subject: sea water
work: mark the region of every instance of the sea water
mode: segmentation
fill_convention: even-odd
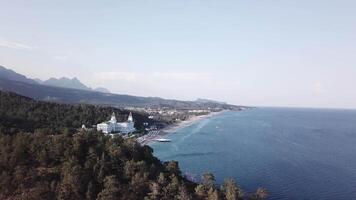
[[[188,127],[182,128],[166,137],[173,141],[169,143],[151,143],[150,145],[154,150],[154,154],[163,161],[177,160],[183,173],[198,181],[200,176],[205,172],[212,172],[215,176],[218,184],[223,183],[224,179],[230,177],[235,178],[244,191],[251,193],[259,187],[266,187],[270,194],[269,199],[356,199],[356,110],[261,108],[254,109],[237,112],[230,111],[195,123]]]

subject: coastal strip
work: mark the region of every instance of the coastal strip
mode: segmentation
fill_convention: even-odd
[[[217,115],[218,115],[228,111],[227,110],[223,110],[223,111],[216,112],[212,112],[208,114],[204,115],[195,116],[191,117],[188,119],[175,124],[169,125],[164,128],[159,130],[151,131],[147,134],[138,138],[137,137],[137,142],[141,144],[142,145],[146,145],[159,139],[167,135],[175,132],[180,129],[187,127],[199,121],[210,118]]]

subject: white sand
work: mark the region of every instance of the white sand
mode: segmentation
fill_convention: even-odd
[[[182,121],[179,123],[173,124],[166,127],[162,129],[158,130],[152,134],[148,134],[137,138],[137,142],[138,142],[142,145],[146,145],[151,142],[155,141],[157,139],[161,138],[166,135],[177,131],[178,130],[182,128],[187,127],[198,121],[209,118],[216,115],[220,114],[225,111],[220,111],[222,112],[213,112],[209,114],[205,115],[195,116],[188,119],[189,120]]]

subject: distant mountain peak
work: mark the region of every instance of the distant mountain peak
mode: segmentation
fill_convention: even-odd
[[[52,77],[47,80],[42,82],[42,84],[51,86],[67,88],[85,90],[90,91],[94,91],[104,93],[109,93],[111,92],[107,89],[102,87],[99,87],[95,89],[93,89],[89,87],[84,84],[76,77],[71,78],[63,77],[57,79]]]
[[[0,65],[0,78],[8,80],[16,81],[21,82],[33,84],[37,84],[38,83],[34,80],[30,79],[25,76],[15,72],[15,71],[12,70],[4,67]]]
[[[84,90],[92,90],[90,89],[92,88],[88,87],[79,81],[79,79],[75,77],[71,79],[66,77],[62,77],[58,79],[52,77],[42,83],[42,84],[52,86],[68,88]]]
[[[32,79],[34,80],[38,83],[41,84],[44,82],[40,79],[38,78],[34,78],[36,79]]]
[[[43,80],[37,78],[33,79],[28,78],[25,76],[5,67],[0,65],[0,79],[2,79],[20,82],[32,84],[39,84],[43,85],[59,87],[64,88],[77,89],[81,90],[94,91],[104,93],[111,93],[108,89],[101,87],[94,89],[91,88],[82,83],[77,77],[69,78],[65,77],[57,78],[52,77],[47,80],[43,81]]]
[[[93,90],[99,92],[104,93],[111,93],[108,89],[101,87],[97,87],[99,88],[96,88]]]
[[[214,100],[199,98],[196,100],[196,102],[201,103],[211,103],[224,104],[228,104],[226,102],[222,102]]]

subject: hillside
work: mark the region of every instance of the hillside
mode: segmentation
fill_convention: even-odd
[[[75,89],[93,91],[105,93],[109,93],[111,92],[107,89],[102,87],[100,87],[93,89],[89,87],[84,84],[78,79],[76,77],[71,79],[64,77],[58,79],[56,78],[49,78],[48,80],[42,81],[43,80],[37,78],[33,79],[31,79],[10,69],[8,69],[2,66],[0,66],[0,79],[15,81],[32,84],[41,84],[49,86],[53,86],[58,87]]]
[[[30,79],[25,76],[15,72],[15,71],[8,69],[0,65],[0,79],[5,79],[15,81],[26,83],[32,84],[36,84],[38,83],[34,80]]]
[[[74,130],[81,127],[84,123],[87,127],[108,120],[113,112],[115,112],[116,116],[119,121],[124,121],[128,118],[129,111],[110,107],[105,107],[89,105],[75,105],[52,103],[38,101],[12,93],[0,91],[0,130],[13,133],[20,131],[28,131],[32,132],[38,129],[46,129],[48,132],[53,133],[59,132],[65,129]],[[146,114],[137,112],[133,112],[133,116],[135,120],[135,125],[138,130],[143,129],[143,123],[146,122],[150,125],[154,123],[163,123],[148,118]]]
[[[188,200],[192,199],[205,200],[223,200],[244,199],[241,190],[232,179],[228,179],[220,190],[215,185],[214,175],[208,173],[203,176],[201,184],[191,182],[182,175],[177,162],[173,161],[162,163],[152,155],[152,149],[147,146],[141,146],[135,141],[118,137],[113,138],[94,132],[79,132],[73,135],[65,134],[50,136],[38,132],[34,134],[20,133],[11,136],[0,133],[0,187],[0,199],[24,199],[28,200],[51,199],[76,200],[80,199],[91,200],[142,200]],[[259,189],[256,194],[244,197],[251,199],[262,199],[265,195],[265,190]]]
[[[105,93],[111,93],[108,89],[101,87],[97,87],[99,88],[95,88],[94,91]]]
[[[121,107],[125,107],[129,106],[136,107],[168,107],[180,109],[205,109],[209,108],[224,109],[239,109],[239,106],[237,106],[226,104],[222,104],[211,102],[201,102],[187,101],[171,100],[155,97],[141,97],[128,95],[112,94],[82,90],[48,86],[39,84],[32,84],[4,79],[0,79],[0,90],[9,91],[38,100],[66,103],[82,104],[83,103],[88,104],[105,105]]]
[[[124,140],[120,137],[113,138],[92,132],[88,133],[82,132],[74,135],[63,134],[54,136],[50,136],[39,133],[33,134],[19,133],[13,136],[9,136],[0,134],[0,182],[0,199],[60,199],[71,200],[86,199],[90,200],[99,199],[105,200],[110,199],[159,199],[177,199],[184,196],[190,197],[193,193],[194,185],[182,177],[176,162],[162,164],[157,158],[153,157],[151,148],[147,146],[142,147],[130,140]],[[163,190],[156,194],[155,186]]]
[[[50,86],[60,87],[67,88],[77,89],[84,90],[92,90],[90,89],[92,88],[88,87],[79,81],[76,77],[71,79],[64,77],[57,79],[55,78],[51,78],[42,82],[42,84]]]
[[[89,87],[82,83],[79,79],[75,77],[71,79],[66,77],[63,77],[58,79],[56,78],[50,78],[47,80],[43,81],[39,79],[34,79],[37,83],[49,86],[59,87],[66,88],[74,89],[91,91],[96,92],[109,93],[111,92],[107,89],[102,87],[100,87],[93,89]]]

